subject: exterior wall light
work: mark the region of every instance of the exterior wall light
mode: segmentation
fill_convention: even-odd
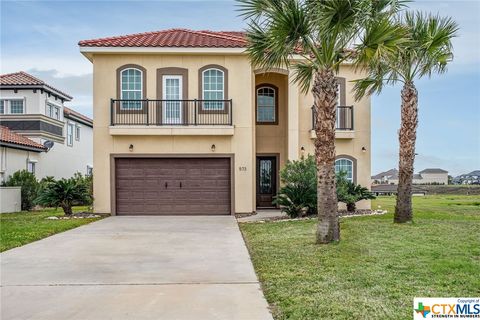
[[[303,145],[300,149],[301,153],[301,158],[304,158],[305,154],[305,148]]]
[[[214,152],[215,152],[216,148],[215,144],[212,144],[211,147],[211,151]]]
[[[129,147],[129,151],[132,152],[133,152],[133,148],[134,148],[133,144],[130,144]]]
[[[366,147],[362,147],[362,149],[361,149],[364,154],[367,150]]]

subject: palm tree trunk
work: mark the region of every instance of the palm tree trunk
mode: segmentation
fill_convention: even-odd
[[[65,215],[67,216],[71,216],[73,213],[71,205],[66,204],[62,204],[61,206],[63,210]]]
[[[399,172],[398,191],[394,216],[394,222],[399,223],[408,222],[412,220],[412,184],[414,167],[416,132],[418,121],[418,92],[412,82],[406,82],[401,93],[402,100],[401,111],[401,127],[399,133]]]
[[[337,213],[338,209],[334,164],[335,160],[335,130],[337,95],[337,81],[332,70],[321,70],[316,73],[312,90],[314,101],[314,108],[316,116],[315,123],[315,130],[316,134],[315,145],[315,153],[317,169],[317,195],[318,223],[316,237],[316,243],[327,243],[340,240],[340,231]]]

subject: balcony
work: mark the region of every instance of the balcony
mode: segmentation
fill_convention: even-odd
[[[115,135],[233,135],[232,100],[147,100],[117,100],[111,99],[111,115],[110,134]]]
[[[338,106],[336,112],[336,130],[335,137],[338,139],[352,139],[355,137],[354,126],[354,117],[353,106]],[[316,134],[314,129],[315,125],[316,117],[316,113],[313,105],[311,109],[312,111],[312,129],[310,132],[310,139],[316,139]]]

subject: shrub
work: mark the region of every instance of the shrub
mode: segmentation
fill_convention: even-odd
[[[278,194],[275,198],[274,203],[280,206],[281,210],[286,213],[291,217],[300,217],[306,214],[312,214],[316,213],[317,201],[317,188],[316,167],[315,158],[310,155],[307,158],[296,161],[288,161],[284,169],[281,170],[280,174],[280,178],[283,185],[280,189]]]
[[[80,184],[84,185],[88,192],[89,196],[86,200],[86,202],[79,204],[88,206],[92,205],[93,201],[93,176],[91,175],[83,175],[79,172],[78,172],[74,174],[73,179],[79,184]]]
[[[361,201],[359,200],[375,199],[375,196],[366,188],[360,185],[357,185],[350,181],[346,179],[346,172],[337,173],[336,179],[337,195],[338,201],[345,203],[347,207],[347,211],[352,212],[356,210],[356,202]]]
[[[12,174],[4,184],[6,186],[14,186],[21,187],[21,210],[31,210],[34,205],[34,201],[37,196],[38,182],[34,174],[29,172],[26,170],[20,170]]]
[[[68,216],[72,215],[72,205],[80,205],[92,201],[88,189],[85,183],[74,177],[69,179],[63,179],[49,183],[40,193],[36,200],[37,203],[43,206],[61,207],[66,215]]]

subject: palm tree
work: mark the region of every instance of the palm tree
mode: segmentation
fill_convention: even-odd
[[[364,53],[358,56],[359,62],[368,68],[368,76],[355,82],[356,97],[360,98],[366,93],[370,94],[381,91],[384,84],[395,84],[399,82],[403,84],[401,92],[401,126],[399,132],[399,174],[398,191],[395,209],[394,222],[401,223],[412,221],[412,183],[414,168],[416,133],[418,121],[418,93],[414,83],[415,80],[425,76],[431,77],[432,73],[445,73],[447,64],[453,59],[451,39],[455,37],[458,30],[457,24],[450,18],[423,14],[419,12],[407,12],[398,22],[404,26],[407,40],[401,44],[401,48],[393,54],[380,57],[370,56]]]
[[[381,56],[396,49],[399,29],[390,23],[390,17],[402,7],[402,0],[384,0],[380,1],[358,0],[239,0],[240,11],[248,23],[247,32],[248,46],[247,51],[253,66],[267,69],[282,67],[288,68],[293,72],[294,80],[305,94],[310,90],[314,99],[314,109],[316,113],[315,128],[317,138],[314,143],[317,169],[318,216],[319,220],[316,237],[317,243],[327,243],[340,240],[340,233],[337,212],[338,205],[336,193],[334,164],[335,158],[335,130],[337,99],[337,76],[341,62],[352,59],[354,52],[349,49],[362,33],[369,32],[367,45],[375,55]],[[292,59],[294,53],[301,59]]]

